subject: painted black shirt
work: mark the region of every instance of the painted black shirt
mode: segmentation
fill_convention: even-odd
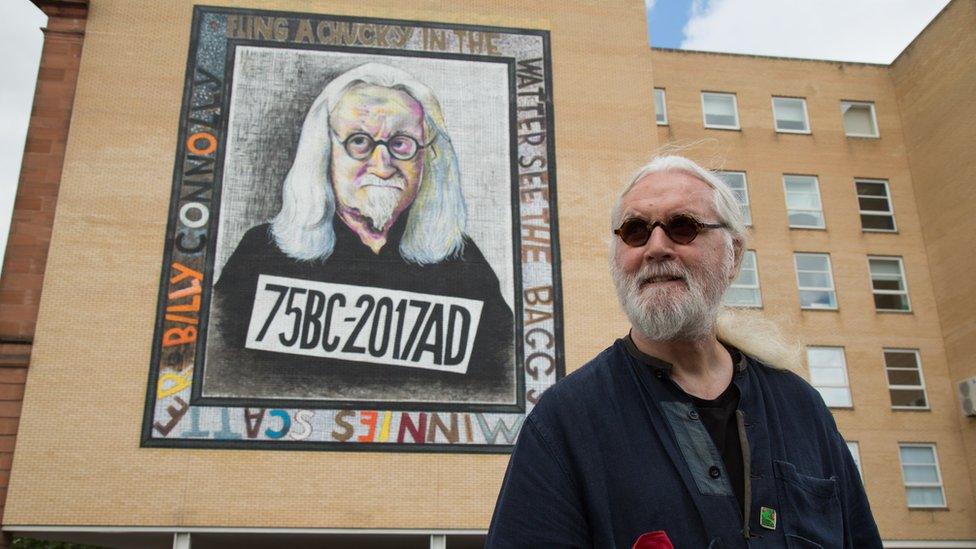
[[[391,229],[385,246],[376,255],[340,220],[334,222],[336,238],[333,253],[325,260],[300,261],[287,256],[275,243],[268,223],[249,229],[223,268],[214,292],[210,329],[216,332],[207,336],[207,359],[203,381],[203,396],[228,398],[323,399],[345,402],[373,402],[452,403],[514,405],[516,388],[513,313],[500,294],[498,278],[474,242],[465,235],[463,252],[433,265],[419,265],[405,261],[398,251],[407,216],[403,214]],[[467,298],[484,302],[469,366],[464,374],[380,364],[295,355],[244,348],[258,280],[261,274],[299,279]]]

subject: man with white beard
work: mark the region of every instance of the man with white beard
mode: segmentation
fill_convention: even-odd
[[[438,100],[430,88],[398,68],[370,62],[340,74],[324,88],[307,113],[293,163],[283,183],[281,210],[271,223],[255,226],[246,233],[225,265],[216,286],[212,319],[218,336],[209,339],[203,394],[230,397],[273,397],[354,401],[447,402],[512,405],[516,402],[513,313],[501,295],[498,278],[474,241],[465,234],[466,212],[457,160]],[[410,331],[411,321],[423,327]]]
[[[568,547],[717,548],[775,547],[880,548],[882,544],[855,463],[819,393],[792,371],[800,365],[769,323],[753,322],[721,310],[723,295],[737,275],[747,236],[733,193],[713,174],[681,156],[662,156],[643,167],[626,187],[612,210],[611,270],[621,304],[631,324],[630,333],[547,391],[523,424],[498,498],[487,541],[487,547]]]

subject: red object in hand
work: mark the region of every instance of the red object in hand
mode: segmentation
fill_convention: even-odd
[[[632,549],[675,549],[666,533],[660,530],[658,531],[643,533],[635,542],[632,547]]]

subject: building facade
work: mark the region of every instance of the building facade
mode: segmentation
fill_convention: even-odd
[[[4,446],[9,482],[2,521],[5,533],[132,547],[269,545],[476,546],[483,539],[519,421],[546,387],[588,360],[626,330],[606,268],[607,212],[628,175],[659,148],[676,149],[715,170],[735,189],[751,222],[749,252],[728,303],[774,319],[805,348],[805,371],[831,408],[860,468],[885,544],[890,547],[976,547],[976,419],[964,415],[959,386],[976,375],[972,360],[976,290],[971,156],[976,82],[976,0],[953,0],[890,66],[656,49],[647,50],[642,2],[470,2],[445,9],[440,3],[255,1],[215,2],[36,1],[50,18],[0,291]],[[425,113],[442,133],[415,146],[456,160],[469,212],[466,231],[494,272],[512,319],[511,383],[496,391],[454,387],[439,373],[455,362],[475,371],[478,353],[428,335],[473,311],[468,293],[450,286],[454,301],[427,300],[461,316],[423,321],[393,308],[410,304],[393,281],[372,294],[332,278],[298,284],[291,271],[261,272],[281,293],[259,310],[267,322],[244,329],[244,347],[269,353],[268,368],[281,368],[286,355],[410,366],[388,374],[395,384],[307,373],[290,385],[239,369],[221,339],[220,273],[231,273],[249,226],[274,216],[288,199],[280,197],[316,124],[315,105],[328,100],[328,85],[368,62],[391,79],[405,70],[440,99],[439,115],[425,102]],[[380,313],[358,359],[355,335],[347,335],[347,355],[330,354],[311,294],[338,295],[380,309],[383,298],[429,345],[388,352]],[[275,315],[298,301],[294,340]],[[281,346],[261,348],[261,333],[281,328]]]

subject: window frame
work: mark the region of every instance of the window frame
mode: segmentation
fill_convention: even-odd
[[[911,301],[908,289],[907,277],[905,273],[903,258],[900,256],[887,256],[867,255],[869,278],[872,295],[872,300],[875,295],[899,295],[904,294],[905,300],[907,304],[907,309],[879,309],[875,304],[876,312],[887,313],[913,313]],[[896,260],[899,266],[901,281],[905,291],[887,290],[878,290],[874,288],[874,279],[871,270],[871,259],[884,260]]]
[[[821,230],[826,230],[826,218],[823,209],[823,201],[819,186],[819,177],[815,175],[783,173],[782,177],[784,196],[784,201],[787,213],[788,227],[792,229]],[[817,211],[820,215],[822,226],[812,226],[794,225],[789,216],[791,211],[788,199],[789,190],[787,184],[787,178],[796,177],[809,178],[813,179],[814,184],[816,191],[817,200],[819,204],[819,210],[801,209],[792,208],[792,210],[800,213]]]
[[[838,405],[828,403],[826,398],[823,398],[823,393],[820,394],[828,408],[845,409],[854,409],[853,397],[846,360],[846,353],[843,346],[815,345],[808,345],[806,348],[806,358],[809,371],[810,385],[819,391],[820,387],[832,389],[842,388],[846,389],[850,403],[845,405]],[[814,385],[813,380],[813,366],[810,360],[810,356],[809,351],[812,349],[822,349],[839,350],[844,374],[844,385]]]
[[[718,174],[742,174],[743,191],[745,196],[745,203],[741,203],[737,201],[741,212],[743,208],[747,208],[749,213],[748,220],[743,219],[747,227],[753,227],[751,211],[751,201],[749,195],[749,187],[746,172],[738,170],[716,170],[715,172],[724,183],[726,181]],[[735,189],[730,186],[728,188],[732,189],[734,194]],[[728,186],[727,181],[726,184]]]
[[[832,263],[829,253],[813,252],[794,252],[794,267],[801,310],[835,311],[839,310],[839,302],[837,298],[836,286],[832,274]],[[827,274],[829,275],[830,287],[812,287],[802,286],[800,282],[800,270],[796,260],[799,255],[816,256],[822,256],[826,258],[827,262]],[[802,291],[830,291],[833,295],[834,307],[803,306]],[[805,271],[803,272],[822,272],[820,271]]]
[[[843,126],[845,136],[859,138],[880,138],[880,130],[877,122],[875,104],[871,101],[841,100],[840,105],[842,120],[842,128]],[[866,106],[870,108],[871,119],[874,131],[874,134],[870,134],[848,133],[846,125],[844,122],[844,115],[846,114],[845,105],[856,106]]]
[[[741,123],[738,110],[736,93],[724,92],[700,91],[700,99],[702,110],[703,124],[704,128],[709,129],[732,130],[741,130]],[[707,121],[707,116],[705,104],[705,95],[718,96],[724,96],[731,97],[735,119],[735,125],[721,125],[709,124]]]
[[[758,304],[736,304],[732,305],[723,303],[724,306],[739,308],[754,308],[759,309],[763,308],[763,304],[758,265],[758,256],[755,250],[747,249],[744,251],[743,262],[748,254],[752,254],[755,273],[755,278],[756,282],[754,286],[743,284],[736,284],[736,280],[738,280],[739,276],[729,284],[729,289],[735,287],[752,290],[755,290],[758,297]],[[741,276],[741,267],[740,274]]]
[[[898,231],[890,188],[889,180],[856,177],[854,178],[856,197],[858,198],[859,216],[870,215],[880,217],[885,215],[878,210],[862,210],[860,206],[860,198],[863,196],[866,198],[877,198],[877,197],[860,195],[857,189],[857,183],[880,183],[884,185],[888,206],[888,210],[887,214],[892,220],[893,229],[875,229],[865,228],[861,219],[862,232],[893,233],[897,233]]]
[[[775,96],[771,96],[771,103],[773,115],[774,129],[777,133],[804,134],[808,135],[812,134],[812,129],[807,108],[806,100],[804,97],[784,96]],[[805,130],[801,130],[781,129],[778,125],[778,121],[776,107],[776,99],[782,99],[794,101],[800,101],[803,111],[804,121],[806,128]]]
[[[654,87],[652,100],[654,100],[655,114],[655,118],[657,126],[669,126],[669,121],[667,111],[666,89],[662,88]],[[661,95],[662,112],[657,112],[656,96],[659,91]],[[659,115],[663,116],[663,121],[656,118]]]
[[[941,473],[941,468],[935,443],[908,442],[908,443],[899,442],[899,459],[901,471],[906,498],[906,506],[910,509],[944,509],[948,508],[948,504],[945,492],[944,483]],[[938,483],[922,483],[918,482],[910,483],[905,477],[905,465],[901,450],[904,448],[931,448],[934,462],[932,465],[935,468],[938,480]],[[912,505],[908,500],[908,488],[934,488],[938,487],[942,496],[943,505]],[[916,466],[923,464],[908,464]]]
[[[891,410],[924,411],[931,411],[931,403],[928,396],[921,363],[920,352],[918,349],[897,348],[882,348],[882,356],[885,364],[886,382],[888,383],[889,395],[890,400],[890,390],[921,390],[925,398],[926,406],[908,406],[891,404]],[[897,367],[893,368],[888,366],[886,355],[888,352],[895,353],[913,353],[915,357],[916,370]],[[892,385],[887,375],[890,369],[901,371],[918,371],[919,385]]]
[[[855,441],[845,440],[845,444],[846,444],[851,454],[854,461],[862,482],[862,484],[864,480],[864,476],[860,453],[859,441]]]

